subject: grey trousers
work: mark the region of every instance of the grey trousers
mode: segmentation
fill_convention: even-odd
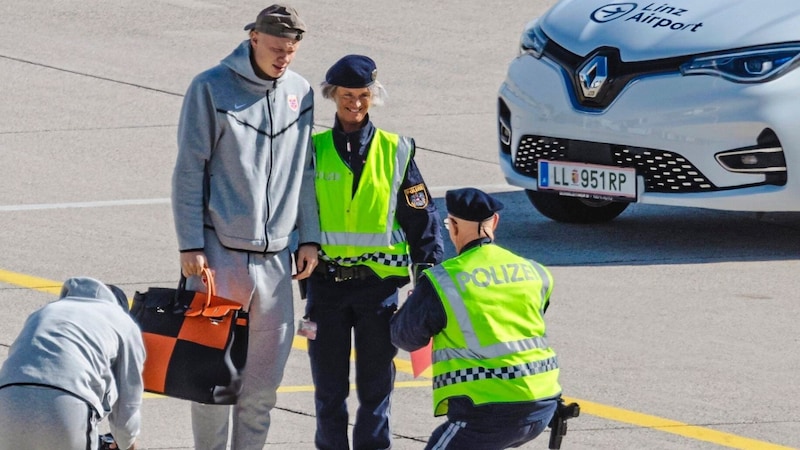
[[[97,424],[97,414],[89,404],[76,396],[54,388],[31,385],[12,385],[0,389],[0,450],[32,450],[53,449],[76,450],[94,450],[98,447]]]
[[[206,230],[205,236],[206,242],[205,252],[214,275],[217,295],[244,303],[250,314],[250,329],[247,361],[243,373],[243,389],[237,405],[229,406],[191,404],[192,427],[196,450],[225,450],[230,435],[230,450],[262,450],[265,444],[270,424],[270,412],[277,402],[277,390],[281,382],[291,348],[294,332],[293,294],[291,284],[291,256],[288,249],[277,253],[265,255],[228,250],[221,246],[212,230]],[[197,276],[187,280],[187,290],[201,290],[205,289]]]

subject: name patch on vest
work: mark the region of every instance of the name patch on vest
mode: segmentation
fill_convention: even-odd
[[[424,184],[421,183],[404,190],[404,195],[409,206],[416,209],[423,209],[427,207],[429,202],[427,192],[425,188]]]
[[[532,266],[524,264],[509,263],[498,266],[479,267],[470,272],[460,272],[456,274],[456,279],[458,283],[460,291],[464,291],[466,287],[470,283],[477,287],[488,287],[491,285],[496,285],[519,282],[538,280],[539,278]]]
[[[324,172],[316,171],[315,176],[316,180],[325,181],[337,181],[341,178],[341,174],[337,172]]]

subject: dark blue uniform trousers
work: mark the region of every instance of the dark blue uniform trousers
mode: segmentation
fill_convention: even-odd
[[[474,407],[469,399],[456,397],[449,400],[450,410],[448,414],[448,421],[436,428],[429,439],[425,450],[498,450],[518,447],[534,439],[544,431],[556,411],[557,403],[555,399],[528,403],[510,404],[491,404]]]
[[[383,281],[376,277],[367,279],[336,282],[315,273],[309,280],[307,291],[308,302],[306,311],[309,319],[317,324],[316,340],[308,340],[308,350],[314,385],[317,427],[314,444],[321,450],[345,450],[350,448],[348,438],[348,413],[346,401],[349,394],[351,339],[355,346],[355,382],[359,402],[353,432],[353,450],[387,449],[391,447],[390,416],[390,402],[395,376],[394,358],[398,349],[391,344],[389,321],[397,307],[397,281]]]

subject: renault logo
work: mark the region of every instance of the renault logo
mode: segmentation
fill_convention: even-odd
[[[579,70],[578,74],[579,82],[584,98],[595,98],[606,83],[608,76],[608,63],[606,57],[598,55],[594,57]]]

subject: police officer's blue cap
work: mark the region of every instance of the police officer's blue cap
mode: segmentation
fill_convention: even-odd
[[[346,88],[361,88],[370,86],[376,81],[377,75],[377,68],[375,62],[369,57],[362,55],[351,54],[343,57],[331,66],[326,74],[325,80],[328,84]]]
[[[449,214],[455,217],[463,219],[468,221],[481,222],[490,218],[497,212],[504,208],[503,203],[484,192],[475,188],[461,188],[463,189],[450,190],[446,192],[446,207]]]

